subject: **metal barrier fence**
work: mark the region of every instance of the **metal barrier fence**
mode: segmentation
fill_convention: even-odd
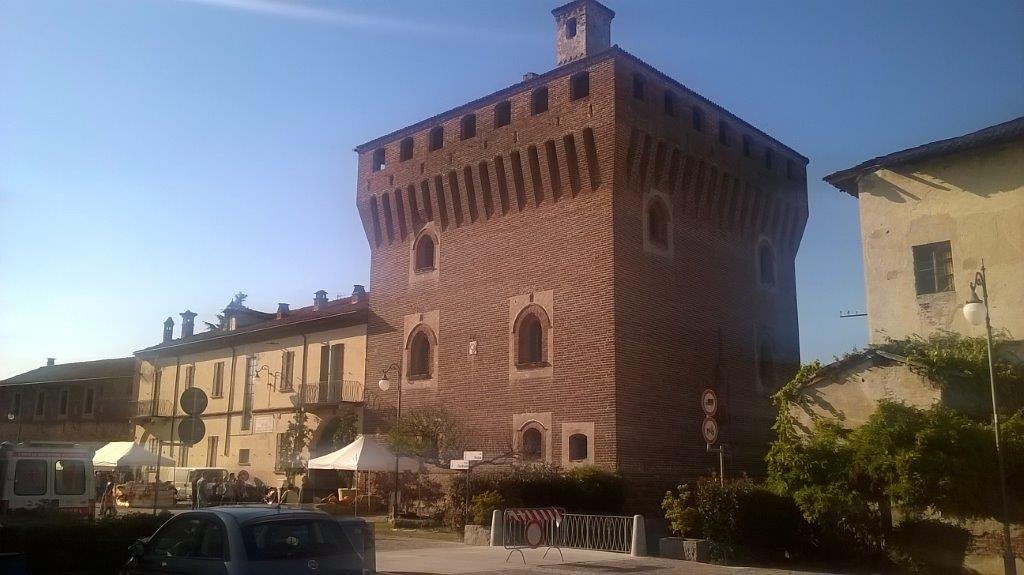
[[[565,514],[558,535],[559,546],[569,548],[600,550],[624,553],[630,553],[632,549],[632,535],[634,527],[634,516],[605,516],[599,515]]]
[[[523,556],[522,549],[530,548],[547,547],[545,554],[552,549],[572,548],[605,551],[638,555],[644,555],[643,520],[641,516],[620,516],[577,514],[570,514],[559,508],[544,508],[540,509],[508,509],[501,512],[496,512],[492,522],[493,544],[503,544],[509,552],[506,562],[516,550]],[[500,520],[500,533],[494,530]]]

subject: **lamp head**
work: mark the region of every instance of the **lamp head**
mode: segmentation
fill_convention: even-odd
[[[388,378],[386,372],[379,381],[378,386],[381,391],[388,391],[390,387],[390,382]]]
[[[972,284],[972,291],[971,298],[963,305],[963,313],[966,320],[974,326],[979,326],[984,323],[987,312],[985,303],[981,301],[976,292],[976,286]]]

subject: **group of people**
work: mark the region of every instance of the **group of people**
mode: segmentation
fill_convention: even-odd
[[[226,478],[216,477],[208,478],[201,474],[192,480],[191,501],[192,508],[196,509],[213,505],[227,505],[249,501],[253,501],[248,492],[248,484],[231,472]],[[280,488],[269,487],[264,496],[263,502],[269,504],[297,504],[313,502],[313,495],[308,476],[303,476],[298,488],[290,481],[283,482]]]
[[[312,491],[309,487],[309,481],[308,476],[303,476],[300,485],[298,488],[290,481],[285,481],[279,489],[272,487],[269,488],[264,499],[264,502],[271,505],[282,504],[286,505],[290,504],[313,503]]]
[[[232,472],[226,478],[216,477],[208,478],[201,474],[192,480],[191,501],[193,509],[209,506],[213,504],[233,504],[246,501],[247,483]]]

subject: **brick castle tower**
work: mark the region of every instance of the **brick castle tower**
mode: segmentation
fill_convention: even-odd
[[[721,441],[732,451],[726,473],[760,472],[774,412],[768,396],[789,378],[799,361],[794,261],[807,218],[805,157],[610,42],[613,11],[593,0],[577,0],[555,9],[557,68],[358,146],[357,205],[371,249],[371,289],[366,382],[376,382],[387,365],[401,365],[388,375],[394,384],[401,378],[403,411],[441,406],[459,423],[465,449],[483,449],[489,456],[514,450],[522,458],[564,467],[594,463],[654,489],[718,469],[701,436],[700,391],[713,387],[720,398]],[[381,430],[394,415],[396,394],[367,388],[366,431]]]

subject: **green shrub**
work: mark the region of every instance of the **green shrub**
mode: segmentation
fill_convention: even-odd
[[[905,573],[961,573],[963,562],[971,537],[970,532],[964,528],[935,520],[905,520],[896,527],[887,542],[888,558]]]
[[[523,466],[500,472],[473,472],[471,479],[471,493],[477,494],[493,490],[501,495],[506,507],[562,507],[571,512],[616,514],[622,511],[624,496],[623,482],[617,475],[595,467],[582,467],[563,472],[544,466]],[[452,482],[448,497],[449,503],[464,502],[465,476],[460,476]]]
[[[692,504],[693,495],[688,484],[682,484],[677,487],[677,493],[673,493],[671,490],[666,492],[661,505],[669,524],[671,532],[678,536],[691,538],[700,537],[702,533],[701,517],[700,513]]]
[[[479,525],[489,525],[494,511],[505,508],[505,502],[501,494],[496,491],[490,490],[479,494],[473,497],[470,509],[470,515],[474,524]]]
[[[775,559],[805,555],[809,552],[808,542],[811,538],[811,530],[792,498],[779,495],[749,479],[731,480],[722,485],[716,479],[700,479],[694,492],[688,485],[679,485],[678,495],[668,492],[663,500],[662,505],[673,532],[684,536],[705,538],[714,541],[726,555],[750,555]]]

